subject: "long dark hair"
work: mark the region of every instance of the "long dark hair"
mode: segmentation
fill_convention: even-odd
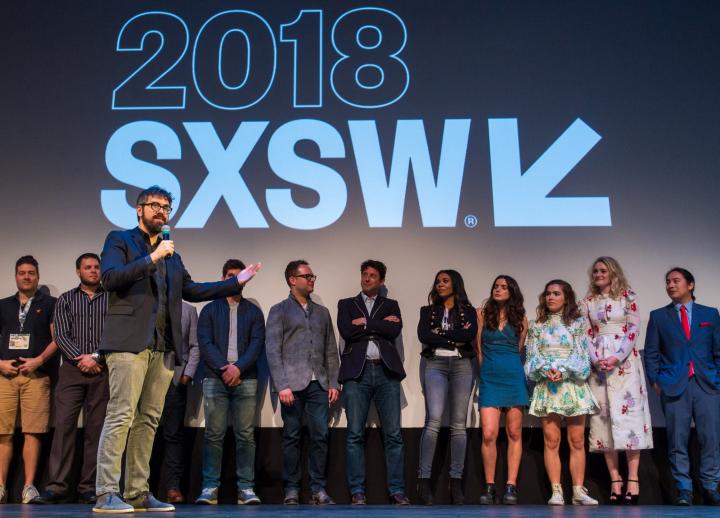
[[[498,280],[502,279],[506,281],[510,297],[504,304],[504,308],[508,324],[512,326],[516,333],[520,333],[523,328],[525,315],[524,302],[524,298],[520,290],[518,283],[510,275],[501,274],[496,277],[492,284],[490,292],[490,296],[482,308],[483,324],[487,329],[493,331],[499,329],[499,320],[501,305],[493,297],[494,287]]]
[[[466,292],[463,279],[460,273],[455,270],[449,269],[445,269],[437,272],[434,278],[432,288],[428,296],[428,304],[435,306],[443,305],[443,300],[436,290],[436,285],[439,275],[444,274],[448,275],[452,282],[453,287],[455,306],[459,308],[465,306],[469,306],[471,305]]]
[[[565,302],[562,312],[562,319],[565,325],[569,325],[580,316],[580,312],[576,300],[575,292],[570,284],[563,280],[555,279],[546,283],[544,290],[539,296],[539,304],[537,308],[537,323],[544,323],[548,318],[549,311],[547,307],[545,295],[549,286],[554,284],[560,286],[564,294]]]

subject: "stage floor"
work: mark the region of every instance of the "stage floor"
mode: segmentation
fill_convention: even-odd
[[[175,513],[152,513],[152,516],[184,516],[198,518],[228,518],[232,517],[263,518],[296,518],[300,516],[310,518],[319,515],[347,518],[386,518],[390,515],[394,518],[446,518],[483,516],[505,518],[575,517],[580,518],[671,518],[678,517],[709,518],[718,516],[718,508],[707,506],[680,507],[668,506],[638,506],[634,507],[614,506],[580,507],[569,505],[562,507],[538,506],[422,506],[399,507],[374,505],[362,507],[342,505],[321,507],[304,505],[293,507],[269,505],[243,507],[230,505],[208,506],[180,505]],[[111,516],[92,512],[90,507],[85,505],[65,505],[41,506],[10,504],[0,506],[0,517],[44,518],[57,517],[90,517]]]

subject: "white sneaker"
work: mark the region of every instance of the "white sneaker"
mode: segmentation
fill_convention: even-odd
[[[22,495],[21,499],[23,504],[28,504],[34,499],[40,496],[38,491],[34,485],[30,484],[23,487]]]
[[[573,490],[572,505],[598,505],[598,500],[594,499],[588,495],[588,490],[583,486],[573,486]]]
[[[552,484],[552,496],[548,501],[548,505],[565,505],[564,497],[562,487],[560,484]]]

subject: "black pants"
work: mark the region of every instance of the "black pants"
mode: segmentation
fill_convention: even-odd
[[[59,370],[58,382],[55,389],[55,425],[49,462],[49,480],[46,489],[62,495],[69,495],[70,491],[69,485],[75,453],[77,427],[79,412],[83,409],[84,440],[83,461],[77,490],[79,494],[90,492],[95,493],[96,469],[98,443],[104,422],[107,404],[109,397],[108,374],[106,367],[100,374],[94,375],[83,374],[76,366],[64,361]]]
[[[165,453],[164,466],[166,474],[166,488],[171,489],[180,489],[180,484],[184,469],[184,420],[187,397],[187,386],[172,382],[167,394],[162,417],[162,422],[165,446]]]

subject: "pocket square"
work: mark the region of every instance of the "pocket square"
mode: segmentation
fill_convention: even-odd
[[[712,323],[710,322],[700,322],[699,325],[701,327],[708,327],[712,326]]]

